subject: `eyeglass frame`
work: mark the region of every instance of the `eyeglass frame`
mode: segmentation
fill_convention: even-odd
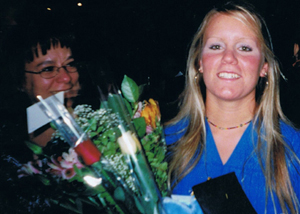
[[[48,72],[46,71],[38,71],[40,72],[28,71],[24,70],[25,73],[36,74],[40,74],[40,76],[45,79],[51,79],[55,77],[59,74],[59,69],[62,68],[67,72],[69,73],[73,73],[78,72],[77,66],[71,66],[65,65],[60,67],[52,66],[50,66],[57,69],[52,69],[56,71],[55,75],[53,77],[47,78],[43,77],[42,74],[43,73]],[[68,67],[75,67],[76,69],[76,71],[72,72],[68,71],[67,68]]]

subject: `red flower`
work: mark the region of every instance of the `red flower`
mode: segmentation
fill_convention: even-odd
[[[94,163],[99,161],[101,157],[101,153],[98,149],[89,138],[88,140],[86,140],[81,143],[74,148],[76,152],[83,160],[86,165],[90,165],[94,164]]]

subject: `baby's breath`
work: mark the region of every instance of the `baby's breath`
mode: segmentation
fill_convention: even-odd
[[[134,178],[131,174],[128,166],[125,162],[122,154],[116,139],[118,135],[115,129],[120,122],[118,116],[110,110],[104,109],[93,110],[89,105],[83,104],[85,105],[78,105],[74,110],[75,120],[83,130],[87,132],[92,141],[93,141],[104,157],[103,165],[108,170],[112,171],[122,178],[131,190],[135,192],[137,191],[135,184]],[[157,124],[157,128],[153,130],[153,132],[145,136],[141,140],[145,153],[155,176],[155,179],[163,195],[166,195],[167,165],[164,160],[166,149],[164,138],[161,138],[163,130],[161,125]],[[62,138],[58,131],[54,136],[56,137]]]

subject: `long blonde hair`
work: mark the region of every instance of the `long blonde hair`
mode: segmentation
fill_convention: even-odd
[[[293,189],[289,175],[285,157],[286,151],[289,150],[281,135],[279,119],[289,124],[281,109],[279,95],[279,85],[280,71],[278,63],[272,51],[272,45],[268,30],[262,17],[254,11],[252,7],[235,5],[230,2],[219,9],[213,9],[207,14],[195,35],[190,48],[187,64],[186,85],[183,94],[182,102],[179,113],[168,125],[173,125],[183,120],[188,120],[190,124],[185,128],[183,137],[170,147],[171,154],[171,158],[169,170],[169,186],[173,187],[194,168],[200,158],[206,143],[205,112],[205,89],[201,74],[198,71],[203,45],[203,39],[205,31],[210,21],[214,15],[221,13],[235,18],[241,21],[251,28],[258,38],[260,42],[263,55],[265,61],[269,66],[267,78],[260,78],[259,82],[256,89],[256,97],[257,107],[254,119],[252,124],[257,124],[258,142],[256,151],[266,180],[266,197],[270,191],[272,200],[274,202],[273,190],[279,199],[282,210],[285,214],[288,208],[293,213],[298,212],[298,200]],[[262,153],[263,145],[267,143],[266,149]],[[263,131],[260,130],[263,126]]]

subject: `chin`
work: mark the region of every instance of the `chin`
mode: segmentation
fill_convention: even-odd
[[[64,96],[66,98],[72,98],[77,96],[78,94],[78,90],[67,90],[69,91],[65,91]]]

